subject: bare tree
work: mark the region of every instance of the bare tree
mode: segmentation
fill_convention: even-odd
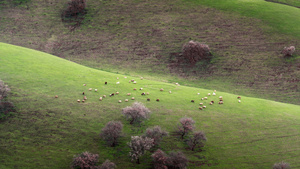
[[[183,117],[185,118],[181,118],[180,120],[180,124],[176,127],[178,128],[178,133],[180,134],[182,139],[183,139],[184,136],[194,129],[194,125],[195,121],[191,118]]]
[[[150,114],[151,113],[149,109],[145,107],[142,103],[138,102],[134,102],[132,106],[128,106],[128,107],[122,109],[122,113],[129,121],[130,119],[130,124],[133,124],[135,122],[140,122],[145,119],[148,119]]]
[[[110,160],[106,160],[100,167],[100,169],[112,169],[116,168],[116,165],[112,162]]]
[[[197,145],[201,143],[202,141],[206,141],[207,139],[204,132],[200,131],[196,132],[193,134],[193,137],[190,137],[188,141],[187,142],[187,143],[191,149],[193,152],[196,146]]]
[[[162,130],[160,126],[155,126],[152,128],[147,128],[146,131],[145,136],[149,138],[152,138],[154,141],[154,145],[158,145],[164,136],[167,136],[168,134],[167,132]]]
[[[133,161],[135,160],[137,164],[140,164],[139,158],[148,150],[153,146],[153,139],[145,137],[137,136],[132,136],[131,138],[131,142],[128,143],[129,146],[131,150],[129,154],[131,158],[132,162]]]
[[[291,168],[289,164],[290,163],[282,162],[284,161],[277,163],[274,164],[273,169],[290,169]]]
[[[158,149],[158,150],[154,152],[151,156],[153,159],[153,164],[155,169],[168,169],[168,166],[167,168],[169,158],[168,157],[162,150]]]
[[[102,129],[102,133],[101,131],[100,136],[112,147],[114,147],[117,143],[118,138],[122,135],[121,134],[123,128],[123,124],[119,121],[111,121],[106,124],[106,126]]]

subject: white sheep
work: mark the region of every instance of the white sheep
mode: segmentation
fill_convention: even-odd
[[[135,100],[135,98],[133,97],[130,99]]]
[[[216,96],[216,94],[217,93],[213,92],[213,96]]]
[[[143,80],[143,77],[139,78],[142,80]]]
[[[207,100],[209,98],[205,97],[204,96],[204,100]]]
[[[208,96],[212,95],[210,94],[212,93],[208,93]]]
[[[78,99],[77,102],[80,103],[80,99]]]
[[[138,82],[135,81],[132,83],[136,84]]]
[[[173,92],[169,91],[170,94]]]
[[[199,95],[200,95],[200,93],[196,93]]]
[[[91,89],[93,88],[89,88],[89,91],[93,90]]]
[[[116,95],[120,94],[118,93],[120,92],[116,92]]]
[[[95,92],[97,92],[97,89],[95,89]]]
[[[128,102],[128,99],[125,99],[125,102]]]
[[[116,82],[116,84],[120,84],[120,82]]]
[[[106,98],[106,95],[103,95],[103,98]]]
[[[117,102],[121,103],[123,101],[120,100]]]
[[[241,103],[241,100],[238,100],[239,103]]]
[[[160,91],[163,91],[165,89],[161,88]]]
[[[117,77],[117,81],[119,78],[120,77]]]
[[[130,96],[131,94],[132,93],[127,93],[127,96]]]
[[[98,99],[101,101],[104,99],[101,97]]]

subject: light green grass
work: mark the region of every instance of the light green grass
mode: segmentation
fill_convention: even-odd
[[[298,0],[270,0],[268,1],[279,3],[281,3],[292,6],[297,7],[299,8],[300,6],[300,1]]]
[[[213,89],[207,90],[148,80],[142,80],[135,78],[138,84],[128,83],[133,77],[124,78],[124,75],[105,72],[85,67],[48,54],[16,46],[0,43],[0,78],[11,87],[12,92],[9,98],[17,107],[18,115],[0,123],[0,137],[1,141],[0,152],[0,168],[68,168],[72,160],[73,155],[86,151],[99,154],[101,164],[105,159],[109,159],[117,164],[118,168],[148,168],[151,162],[150,153],[142,157],[140,166],[132,163],[128,157],[129,149],[126,145],[132,135],[139,135],[148,127],[159,125],[170,133],[170,136],[163,140],[160,147],[163,151],[180,150],[190,159],[189,168],[199,168],[196,164],[204,163],[201,168],[269,168],[275,163],[283,160],[291,164],[293,168],[299,167],[300,145],[299,130],[300,106],[242,96],[242,102],[238,104],[237,95],[217,91],[217,96],[210,96],[208,101],[201,101],[208,93],[212,93]],[[206,133],[208,140],[202,152],[198,150],[194,152],[188,150],[186,145],[173,132],[177,122],[184,116],[191,117],[196,121],[196,130],[202,130]],[[130,98],[125,94],[130,92],[135,99],[142,102],[153,112],[150,119],[143,124],[140,128],[131,126],[121,115],[121,109],[132,104],[133,100],[125,103],[123,99]],[[104,142],[99,137],[100,129],[110,120],[121,120],[124,125],[124,135],[120,141],[120,145],[114,148],[106,147]],[[209,101],[213,100],[217,103],[219,95],[224,97],[224,104],[208,105]],[[107,97],[101,102],[97,99],[104,94],[108,95],[117,91],[121,93],[113,97]],[[89,99],[84,103],[77,103],[77,99],[82,99],[83,90]],[[150,92],[149,96],[141,96],[141,90],[133,91],[133,87],[138,89],[142,87],[144,92]],[[202,111],[197,108],[200,102],[204,103],[208,107]],[[88,91],[89,88],[97,88],[98,92]],[[160,102],[154,102],[156,98],[160,98]],[[106,80],[109,85],[103,85]],[[123,103],[117,103],[120,98]],[[190,103],[193,98],[196,103]],[[145,101],[149,97],[151,102]],[[55,94],[60,97],[55,99]],[[163,92],[158,90],[164,88]],[[119,81],[119,86],[115,83]],[[167,93],[171,90],[172,94]]]
[[[300,10],[297,8],[272,2],[268,2],[263,0],[184,0],[186,1],[209,6],[214,8],[223,10],[231,12],[235,12],[248,17],[252,17],[260,19],[266,23],[270,28],[269,33],[281,33],[300,38],[300,22],[298,22],[300,17]]]

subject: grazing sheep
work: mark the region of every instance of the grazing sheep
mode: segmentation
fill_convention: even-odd
[[[119,78],[120,77],[117,77],[117,81]]]
[[[120,82],[116,82],[116,84],[120,84]]]
[[[207,100],[209,98],[205,97],[204,96],[204,100]]]
[[[174,83],[178,86],[180,86],[180,84],[178,83]]]
[[[155,100],[159,102],[161,100],[157,99]]]
[[[129,83],[131,83],[131,80],[129,80]]]
[[[143,90],[143,88],[138,89],[141,90]]]
[[[97,89],[95,89],[95,92],[97,92]]]
[[[208,96],[211,96],[211,93],[208,93]]]
[[[120,100],[117,102],[121,103],[123,101]]]
[[[127,96],[130,96],[131,94],[132,93],[127,93]]]
[[[199,95],[200,95],[200,93],[196,93]]]
[[[125,102],[128,102],[128,99],[125,99]]]
[[[82,100],[83,104],[85,101],[86,100]]]
[[[105,82],[105,85],[107,85],[107,82]]]
[[[203,103],[199,103],[199,105],[203,105]]]
[[[214,103],[214,101],[211,101],[211,103]]]
[[[132,89],[135,90],[136,90],[136,88]]]
[[[126,76],[123,78],[128,78]]]
[[[161,88],[160,91],[163,91],[165,89]]]
[[[150,98],[147,98],[147,101],[150,101]]]
[[[223,99],[218,100],[223,102]]]
[[[173,92],[169,91],[170,94]]]
[[[211,102],[208,104],[212,105],[214,103]]]
[[[114,96],[114,93],[113,93],[109,95],[111,96],[110,97]]]
[[[131,82],[134,82],[134,79],[132,79]]]
[[[146,94],[144,93],[141,94],[142,96]]]
[[[143,80],[143,77],[139,78],[142,80]]]
[[[206,106],[203,106],[203,108],[206,108]]]
[[[58,98],[58,95],[55,95],[55,98]]]
[[[148,95],[149,95],[149,92],[145,93]]]
[[[222,95],[221,97],[220,95],[219,99],[223,99]]]
[[[80,103],[80,99],[78,99],[77,102]]]
[[[138,82],[135,81],[132,83],[136,84]]]
[[[217,93],[213,92],[213,96],[216,96],[216,94]]]
[[[213,91],[216,92],[216,90]]]
[[[201,98],[201,100],[204,100],[204,98]]]
[[[86,92],[81,93],[84,95],[85,93]]]
[[[83,86],[86,86],[86,84],[83,84]]]
[[[194,103],[194,100],[192,100],[190,101]]]
[[[130,99],[135,100],[135,98],[133,97]]]
[[[116,95],[120,94],[118,93],[120,92],[116,92]]]
[[[85,95],[83,99],[86,100],[87,100],[87,97]]]
[[[103,98],[106,98],[106,95],[103,95]]]
[[[201,110],[203,110],[203,108],[201,107],[198,108]]]
[[[98,99],[101,101],[104,99],[101,97]]]
[[[93,88],[89,88],[89,91],[93,90],[91,89]]]
[[[239,103],[241,103],[241,100],[238,100]]]
[[[238,96],[237,99],[241,99],[241,96]]]
[[[223,101],[220,101],[219,104],[223,104]]]

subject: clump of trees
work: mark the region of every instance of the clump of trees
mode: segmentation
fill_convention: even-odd
[[[139,158],[144,154],[145,154],[146,151],[151,149],[151,148],[154,144],[153,145],[154,140],[150,138],[146,137],[138,136],[132,136],[131,138],[131,142],[128,143],[128,145],[130,148],[129,156],[130,156],[132,161],[136,161],[137,164],[140,164]]]
[[[289,163],[283,162],[284,161],[277,163],[274,164],[273,169],[290,169],[290,167]]]
[[[123,124],[119,121],[111,121],[106,124],[106,125],[102,130],[101,134],[100,132],[100,137],[101,137],[106,141],[108,145],[112,147],[116,146],[118,139],[121,135],[123,127]]]
[[[162,139],[164,137],[168,135],[168,133],[166,131],[162,130],[160,126],[155,126],[152,128],[147,128],[146,131],[145,136],[149,138],[152,138],[154,142],[153,143],[154,145],[158,145]]]
[[[162,150],[158,149],[157,151],[152,154],[153,164],[155,169],[184,169],[187,167],[188,161],[184,154],[181,152],[170,152],[169,155],[166,155]]]
[[[116,165],[112,162],[108,160],[107,160],[100,166],[98,166],[99,156],[98,154],[93,154],[86,151],[87,152],[80,153],[82,154],[75,155],[71,164],[71,168],[74,169],[108,169],[112,169],[116,168]]]
[[[62,16],[65,17],[72,17],[77,16],[81,14],[85,14],[86,12],[86,0],[70,0],[68,3],[67,8],[63,11]]]
[[[211,54],[209,46],[196,41],[189,41],[189,42],[183,45],[182,49],[182,53],[183,57],[191,63],[194,64],[199,61],[202,60],[207,60],[211,59],[212,54]]]
[[[180,122],[177,126],[177,132],[181,135],[181,139],[183,139],[185,135],[186,135],[190,132],[193,131],[194,127],[194,125],[195,121],[191,118],[183,117],[185,118],[181,118],[180,121]]]
[[[126,118],[126,119],[130,121],[130,124],[132,124],[136,122],[139,123],[143,120],[148,119],[150,115],[151,111],[142,104],[143,103],[138,102],[134,102],[132,106],[128,106],[128,107],[122,109],[122,113]]]
[[[190,137],[187,142],[188,146],[190,147],[193,152],[195,148],[195,147],[204,141],[208,140],[207,139],[204,132],[202,131],[198,131],[194,133],[193,132],[193,137]]]
[[[295,51],[295,47],[293,46],[289,46],[291,47],[285,47],[282,51],[281,53],[285,56],[292,56],[292,55]]]

